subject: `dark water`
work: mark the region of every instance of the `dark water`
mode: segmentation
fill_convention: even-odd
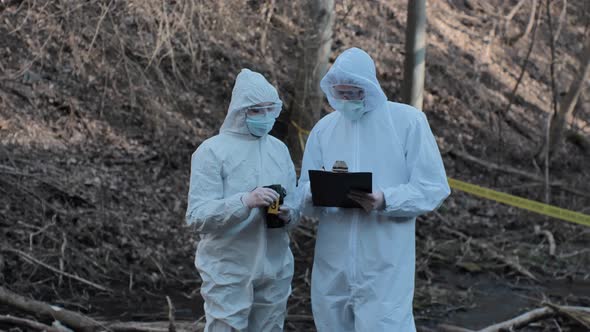
[[[575,281],[565,280],[556,280],[534,283],[528,281],[524,284],[509,284],[503,279],[495,280],[488,278],[482,278],[471,285],[474,295],[473,306],[466,310],[454,312],[447,317],[444,322],[454,325],[477,330],[515,317],[526,312],[543,306],[543,301],[547,300],[557,305],[573,305],[590,306],[590,280],[579,280]]]
[[[504,279],[490,275],[455,274],[441,271],[441,279],[437,282],[444,282],[448,286],[454,286],[459,290],[469,289],[473,295],[471,302],[462,309],[432,317],[427,321],[419,320],[416,324],[434,327],[438,324],[444,323],[476,330],[514,317],[528,311],[542,306],[543,300],[548,299],[554,304],[569,305],[590,306],[590,280],[554,280],[535,282],[528,280],[512,283]],[[77,306],[75,299],[65,303],[54,303],[72,310],[78,310],[100,320],[111,321],[167,321],[169,312],[166,296],[170,297],[175,308],[175,319],[181,321],[195,321],[203,317],[203,302],[198,292],[191,298],[181,290],[175,289],[158,290],[157,294],[139,290],[132,293],[123,293],[119,296],[105,295],[91,298],[88,302]],[[16,314],[13,308],[0,305],[0,313]]]

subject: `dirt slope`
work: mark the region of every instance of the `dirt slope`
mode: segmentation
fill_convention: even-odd
[[[165,295],[173,296],[181,318],[196,319],[202,314],[198,292],[199,279],[192,265],[196,237],[183,224],[191,153],[205,139],[216,133],[224,117],[236,73],[244,66],[264,73],[278,87],[287,108],[292,101],[293,86],[305,17],[300,1],[253,2],[249,1],[224,2],[129,0],[108,2],[6,1],[0,4],[0,256],[0,282],[15,291],[95,315],[149,320],[166,317]],[[532,54],[506,122],[499,115],[508,104],[532,36],[508,45],[504,38],[522,31],[528,23],[530,2],[518,12],[505,32],[505,17],[516,1],[428,0],[428,38],[425,111],[439,143],[449,176],[537,200],[544,200],[543,184],[511,173],[494,171],[452,153],[461,150],[485,161],[511,167],[542,177],[542,169],[532,160],[544,138],[544,125],[551,108],[549,32],[544,6]],[[419,219],[417,257],[416,320],[423,330],[445,321],[475,329],[540,305],[544,297],[561,304],[590,306],[590,257],[586,249],[590,236],[588,229],[457,193],[438,211],[444,220],[432,214]],[[362,47],[374,57],[381,84],[390,100],[397,100],[402,77],[405,1],[337,1],[333,58],[350,46]],[[565,189],[586,193],[590,190],[589,152],[569,139],[551,165],[551,179],[564,185],[552,187],[552,204],[589,214],[590,198]],[[563,95],[577,70],[579,53],[590,23],[588,1],[569,0],[556,45],[556,86]],[[313,248],[313,224],[307,223],[294,233],[297,273],[289,314],[310,315],[309,282]],[[590,138],[590,102],[586,86],[576,110],[571,129],[580,137]],[[111,294],[51,271],[26,258],[26,254],[63,271],[114,290]],[[556,256],[549,256],[547,237],[534,231],[534,225],[551,232],[557,245]],[[508,257],[539,279],[532,281],[502,257]],[[553,25],[558,24],[563,2],[552,2]],[[312,329],[309,322],[292,320],[287,329]],[[576,331],[575,324],[559,319],[564,330]],[[475,244],[488,243],[499,256]],[[543,325],[534,331],[550,330]]]

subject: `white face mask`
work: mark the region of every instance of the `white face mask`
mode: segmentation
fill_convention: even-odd
[[[347,100],[337,99],[333,101],[336,111],[338,111],[346,118],[351,121],[357,121],[366,113],[364,105],[364,100]]]
[[[258,137],[262,137],[270,132],[275,122],[275,118],[270,116],[248,117],[247,116],[246,121],[247,127],[252,135]]]

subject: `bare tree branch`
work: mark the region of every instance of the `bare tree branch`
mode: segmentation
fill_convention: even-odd
[[[507,321],[492,325],[483,329],[479,330],[479,332],[498,332],[504,330],[510,330],[527,325],[531,323],[554,315],[554,310],[548,307],[542,307],[525,313]]]

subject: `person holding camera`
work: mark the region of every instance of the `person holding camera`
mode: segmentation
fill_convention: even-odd
[[[203,297],[206,320],[205,332],[238,331],[283,331],[287,300],[291,292],[291,282],[294,271],[293,255],[290,250],[287,229],[298,221],[299,215],[295,198],[296,176],[294,166],[287,148],[280,140],[268,135],[281,111],[282,103],[275,88],[260,74],[244,68],[238,75],[234,86],[228,112],[219,134],[204,141],[192,155],[190,182],[186,222],[194,228],[200,237],[196,253],[195,264],[202,278],[201,293]]]

